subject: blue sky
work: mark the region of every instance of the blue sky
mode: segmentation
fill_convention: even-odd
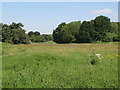
[[[13,22],[20,22],[24,24],[24,27],[27,32],[30,31],[38,31],[42,34],[47,34],[52,33],[52,32],[61,22],[65,22],[68,23],[74,21],[81,21],[94,19],[96,16],[100,15],[104,15],[110,18],[112,22],[113,21],[118,21],[118,3],[116,2],[3,2],[2,5],[2,19],[3,23],[11,24]]]

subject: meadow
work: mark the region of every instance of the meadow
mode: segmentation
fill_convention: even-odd
[[[118,86],[118,44],[116,43],[101,43],[91,44],[87,43],[79,44],[54,44],[45,43],[41,44],[25,44],[27,45],[21,44],[17,45],[5,44],[2,45],[2,87],[5,88],[117,88]],[[93,48],[95,48],[95,52],[99,54],[103,57],[100,62],[93,65],[90,63],[92,59],[91,55],[93,54]]]

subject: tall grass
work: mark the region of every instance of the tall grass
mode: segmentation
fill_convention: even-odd
[[[6,88],[114,88],[118,87],[118,66],[117,68],[118,62],[118,45],[116,44],[67,44],[59,44],[61,45],[55,44],[33,44],[31,45],[3,45],[3,87]],[[100,53],[103,57],[104,58],[100,61],[102,62],[95,65],[91,65],[90,60],[91,62],[91,57],[93,48],[96,48],[96,53]]]

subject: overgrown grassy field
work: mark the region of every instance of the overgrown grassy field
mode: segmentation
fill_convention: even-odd
[[[100,44],[96,43],[98,44],[43,44],[15,45],[7,45],[3,44],[2,53],[2,63],[3,69],[2,73],[3,81],[3,88],[114,88],[118,87],[118,45],[113,43]],[[101,62],[94,65],[93,65],[89,62],[93,59],[90,57],[93,53],[93,48],[95,48],[95,52],[102,55],[103,58],[102,58]]]

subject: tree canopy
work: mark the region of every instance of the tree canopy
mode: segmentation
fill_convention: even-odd
[[[100,15],[102,16],[97,16],[94,20],[86,21],[80,22],[82,21],[75,21],[68,23],[64,22],[60,23],[56,29],[55,30],[54,29],[52,34],[40,34],[40,32],[38,31],[30,31],[27,33],[26,34],[26,30],[23,29],[24,25],[21,23],[16,23],[14,22],[9,25],[1,23],[0,24],[0,41],[8,43],[16,44],[20,44],[20,43],[24,44],[33,43],[37,43],[44,42],[53,41],[57,43],[84,43],[101,42],[110,42],[115,41],[113,42],[120,41],[120,36],[118,31],[119,31],[120,22],[112,22],[111,23],[110,18]]]
[[[81,25],[81,22],[79,21],[75,21],[77,22],[72,22],[67,24],[64,22],[59,25],[53,32],[53,41],[59,43],[66,43],[75,42],[76,41],[76,37],[78,33],[80,25]]]
[[[119,41],[118,30],[118,24],[120,23],[114,22],[110,22],[110,19],[108,17],[104,16],[103,17],[102,15],[97,17],[93,20],[89,21],[83,21],[82,23],[79,21],[73,22],[66,24],[65,22],[60,24],[53,32],[53,38],[54,42],[59,43],[69,43],[73,42],[78,43],[85,43],[100,42],[106,42],[115,41]]]
[[[1,30],[0,31],[3,31],[1,32],[0,33],[2,33],[2,42],[10,43],[15,44],[21,44],[19,43],[24,44],[28,44],[32,42],[35,43],[41,42],[48,41],[50,40],[47,38],[47,41],[46,39],[46,38],[41,35],[40,32],[36,31],[34,32],[32,31],[28,32],[28,35],[26,32],[23,28],[24,25],[21,23],[17,23],[13,22],[13,23],[9,25],[5,24],[0,23],[2,24],[0,24]],[[48,37],[50,36],[50,33],[49,36]]]

